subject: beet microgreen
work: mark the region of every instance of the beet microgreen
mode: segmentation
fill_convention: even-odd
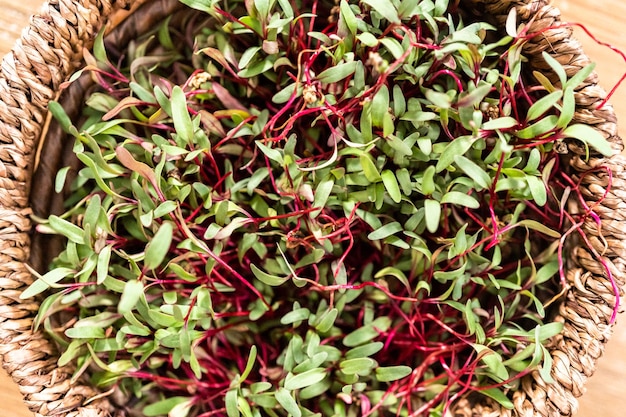
[[[507,393],[518,386],[520,377],[537,369],[548,383],[552,360],[544,344],[562,329],[545,310],[563,277],[565,238],[580,229],[581,218],[595,215],[588,206],[580,216],[565,212],[569,197],[585,202],[559,156],[580,144],[586,153],[612,154],[609,144],[593,128],[573,123],[574,89],[586,76],[567,78],[559,64],[545,54],[544,59],[559,79],[558,86],[541,74],[528,73],[521,51],[523,32],[502,36],[488,23],[471,20],[443,1],[245,1],[183,1],[196,10],[166,22],[113,57],[100,38],[88,69],[98,88],[88,97],[79,129],[56,103],[50,108],[76,142],[74,149],[83,166],[74,175],[67,213],[41,222],[38,231],[66,236],[67,246],[46,272],[22,296],[31,297],[51,289],[37,319],[63,347],[62,363],[77,361],[77,375],[89,368],[94,385],[117,388],[148,416],[227,415],[370,415],[376,413],[441,416],[453,402],[472,392],[481,393],[511,408]],[[64,183],[69,170],[60,170],[57,183]]]

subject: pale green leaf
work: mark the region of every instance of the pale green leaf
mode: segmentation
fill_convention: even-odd
[[[78,244],[84,244],[85,235],[83,230],[79,227],[72,223],[55,215],[51,215],[48,220],[49,221],[49,225],[55,232],[68,238],[69,240]]]
[[[490,388],[486,389],[476,390],[480,393],[491,398],[497,402],[502,406],[507,409],[513,409],[514,405],[512,401],[502,392],[500,388]]]
[[[391,23],[399,24],[400,20],[397,9],[391,0],[363,0],[362,2],[368,5],[382,16]]]
[[[467,207],[472,209],[476,209],[480,207],[480,203],[476,199],[470,195],[456,191],[450,191],[445,194],[441,199],[440,204],[452,204]]]
[[[488,130],[509,129],[518,126],[519,122],[515,118],[507,116],[502,117],[490,120],[482,124],[481,129]]]
[[[164,221],[161,225],[156,233],[146,246],[144,264],[147,269],[156,269],[161,265],[170,249],[173,237],[173,229],[174,231],[173,223],[169,221]]]
[[[174,407],[187,401],[188,401],[188,398],[179,396],[169,397],[165,399],[154,402],[150,404],[143,408],[143,414],[147,417],[154,417],[162,415],[167,415]]]
[[[108,273],[109,265],[112,249],[112,245],[107,245],[102,249],[98,255],[97,266],[96,270],[97,284],[102,284],[106,278]]]
[[[257,279],[267,285],[272,286],[278,286],[286,282],[290,277],[280,277],[266,273],[253,264],[251,264],[250,267],[252,272]]]
[[[456,156],[459,155],[464,155],[468,151],[475,141],[477,139],[470,136],[462,136],[457,138],[450,142],[444,149],[440,156],[436,166],[436,172],[440,172],[449,167],[453,163]]]
[[[393,221],[395,222],[388,223],[377,229],[371,232],[368,236],[368,240],[380,240],[399,232],[403,230],[402,226],[399,222]]]
[[[441,214],[441,207],[440,202],[432,199],[428,199],[424,201],[425,217],[425,222],[427,230],[431,233],[435,233],[439,227],[440,220]]]
[[[563,90],[557,90],[536,101],[533,104],[529,109],[527,113],[527,120],[530,121],[534,120],[545,114],[548,111],[554,108],[556,104],[560,101],[563,95]]]
[[[344,360],[339,363],[340,370],[347,375],[360,375],[365,376],[370,374],[372,370],[376,365],[376,361],[370,358],[364,357],[358,358]]]
[[[352,75],[356,70],[357,64],[356,60],[351,62],[348,62],[339,64],[331,67],[321,72],[317,77],[318,80],[323,83],[334,83],[342,80]]]
[[[611,145],[599,131],[588,125],[579,124],[575,124],[566,128],[563,132],[563,136],[577,139],[590,146],[603,155],[608,157],[613,155],[617,152],[612,149]]]
[[[171,93],[171,105],[172,117],[177,136],[183,140],[183,143],[191,143],[194,138],[194,131],[192,122],[187,105],[186,95],[180,86],[174,86]]]
[[[491,178],[487,172],[483,169],[475,162],[469,159],[462,155],[457,155],[454,159],[457,166],[472,180],[477,184],[476,190],[486,189],[490,186],[491,182]]]
[[[130,280],[125,284],[118,306],[118,313],[123,314],[128,313],[133,310],[143,296],[144,287],[141,281],[134,280]]]
[[[274,394],[276,399],[281,406],[293,417],[302,417],[302,412],[299,407],[297,403],[293,397],[290,391],[284,388],[278,388]]]
[[[412,368],[408,366],[400,365],[398,366],[378,367],[375,372],[377,380],[381,382],[386,382],[395,381],[406,377],[411,374]]]
[[[288,390],[292,390],[301,389],[309,386],[321,381],[326,377],[327,373],[326,369],[322,368],[315,368],[296,375],[290,374],[285,377],[284,388]]]
[[[382,181],[388,193],[392,200],[396,203],[400,203],[402,198],[402,194],[397,180],[395,175],[393,171],[386,169],[381,174]]]

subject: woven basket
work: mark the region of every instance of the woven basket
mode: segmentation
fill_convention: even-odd
[[[19,387],[27,405],[38,416],[84,416],[131,415],[132,411],[115,405],[116,392],[102,393],[71,379],[73,368],[57,366],[58,352],[44,334],[31,331],[38,304],[31,300],[20,300],[19,295],[33,280],[25,265],[45,265],[55,242],[32,238],[30,214],[42,216],[57,211],[62,203],[53,191],[54,172],[67,164],[72,148],[63,146],[58,128],[50,127],[46,104],[56,98],[61,85],[81,63],[83,48],[90,48],[97,33],[105,24],[110,32],[108,42],[124,44],[179,8],[178,0],[50,0],[32,20],[13,50],[3,60],[0,75],[0,352],[5,368]],[[478,403],[466,398],[457,403],[451,416],[569,416],[577,411],[577,398],[583,393],[586,379],[593,374],[596,360],[600,357],[611,332],[611,319],[616,302],[615,289],[623,285],[626,259],[625,215],[626,211],[626,162],[621,158],[583,160],[584,151],[571,144],[562,159],[571,167],[574,178],[579,172],[580,186],[588,206],[594,206],[602,221],[601,226],[589,218],[583,227],[595,250],[603,256],[612,273],[612,280],[587,248],[574,242],[569,249],[566,275],[569,285],[556,310],[556,320],[564,322],[563,332],[551,341],[550,348],[554,361],[551,373],[556,383],[548,384],[536,373],[524,377],[519,390],[513,394],[514,410],[501,409],[498,405],[484,400]],[[589,63],[578,42],[571,38],[571,28],[548,29],[526,44],[524,51],[534,69],[551,76],[541,54],[545,50],[558,60],[570,77]],[[530,24],[530,34],[559,23],[559,11],[542,0],[460,0],[461,7],[490,16],[503,29],[509,10],[515,6],[519,20]],[[576,93],[577,107],[575,121],[593,126],[609,139],[616,150],[622,150],[621,140],[617,137],[615,117],[610,104],[597,109],[606,94],[597,84],[597,76],[592,73]],[[79,107],[85,88],[76,87],[63,94],[62,101]],[[606,170],[588,171],[600,165],[609,167],[611,175]],[[580,207],[574,203],[569,210],[574,214]]]

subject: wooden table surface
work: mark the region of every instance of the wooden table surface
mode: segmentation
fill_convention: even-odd
[[[587,385],[587,392],[580,401],[580,409],[578,417],[621,417],[625,415],[624,397],[626,390],[626,316],[621,315],[613,338],[609,344],[605,356],[600,360],[598,369]],[[582,23],[598,38],[626,52],[626,3],[622,0],[552,0],[563,12],[564,20]],[[36,12],[43,0],[0,0],[0,57],[8,52],[28,21],[29,15]],[[580,30],[576,30],[577,37],[584,45],[586,53],[596,62],[602,85],[608,90],[612,87],[626,70],[626,64],[618,55],[607,48],[597,45]],[[0,372],[0,415],[10,417],[28,417],[32,416],[21,401],[18,391],[10,379]],[[618,115],[622,120],[626,120],[626,84],[613,97],[612,102]],[[626,136],[626,128],[621,128],[622,136]]]

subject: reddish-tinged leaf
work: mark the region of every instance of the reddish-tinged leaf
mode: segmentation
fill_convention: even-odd
[[[154,171],[149,166],[142,162],[135,160],[131,153],[125,148],[121,144],[115,150],[117,158],[123,166],[132,171],[136,172],[147,180],[152,184],[154,188],[158,190],[159,188],[156,176]]]
[[[234,97],[229,91],[220,84],[216,82],[212,82],[212,89],[216,96],[222,103],[226,109],[234,109],[241,110],[245,112],[249,112],[247,108],[241,104],[241,102]]]

